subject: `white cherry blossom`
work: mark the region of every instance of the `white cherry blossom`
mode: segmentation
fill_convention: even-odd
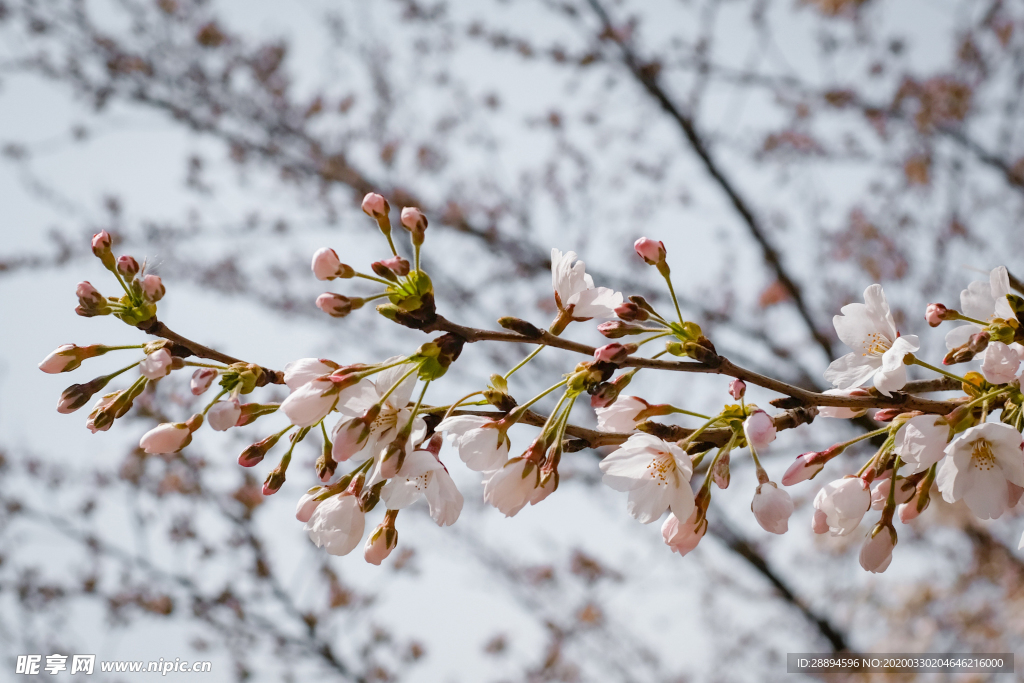
[[[679,519],[688,519],[694,508],[694,496],[689,483],[692,472],[692,464],[686,452],[674,443],[669,443],[649,434],[639,433],[633,435],[619,448],[602,460],[600,467],[604,473],[603,482],[615,490],[629,492],[627,511],[642,523],[650,523],[656,520],[669,508]]]
[[[343,494],[329,498],[321,502],[313,511],[305,527],[310,539],[319,547],[324,547],[330,555],[348,555],[361,541],[365,526],[365,515],[361,509],[355,496]]]
[[[862,547],[859,557],[860,565],[867,571],[874,573],[882,573],[887,569],[891,562],[896,540],[894,531],[888,527],[884,527],[872,536],[870,532],[868,538]]]
[[[635,396],[619,396],[617,400],[609,406],[595,408],[597,420],[597,430],[602,432],[623,433],[630,433],[636,431],[637,417],[639,413],[650,406],[647,402]]]
[[[408,364],[401,364],[381,371],[376,377],[376,381],[364,379],[350,389],[345,391],[337,406],[339,412],[348,417],[360,417],[370,408],[379,403],[386,394],[379,414],[372,424],[369,437],[360,453],[379,458],[409,420],[412,412],[408,405],[417,381],[416,372],[402,379],[408,373],[412,366]],[[422,418],[418,415],[413,422],[412,432],[406,446],[406,454],[411,453],[413,446],[424,438],[427,427]],[[389,364],[399,361],[401,357],[392,357],[383,364]],[[401,380],[400,384],[388,395],[389,390]],[[374,483],[380,479],[370,478]],[[343,419],[338,426],[348,421]]]
[[[564,253],[554,247],[551,252],[552,270],[552,282],[557,304],[560,310],[568,310],[574,318],[581,319],[600,317],[605,318],[614,316],[614,309],[623,302],[622,294],[605,287],[595,287],[592,277],[585,273],[585,265],[583,261],[576,261],[578,255],[572,251]]]
[[[892,391],[901,389],[907,383],[907,373],[903,357],[920,349],[918,337],[913,335],[899,336],[881,285],[875,284],[868,287],[864,293],[865,304],[856,303],[848,304],[841,309],[842,314],[834,317],[833,321],[839,338],[854,351],[834,361],[824,373],[825,378],[839,389],[848,389],[860,386],[872,378],[875,387],[886,396],[891,396]]]
[[[859,477],[849,477],[831,482],[818,491],[813,503],[816,513],[814,521],[816,533],[821,522],[819,513],[824,515],[824,522],[834,537],[850,534],[859,524],[871,503],[871,493],[867,483]]]
[[[779,488],[773,481],[758,485],[751,505],[751,509],[758,523],[767,531],[777,534],[784,534],[788,529],[788,520],[794,510],[794,504],[788,492]]]
[[[539,467],[534,461],[523,458],[512,458],[501,468],[493,472],[484,483],[484,500],[495,507],[508,517],[514,516],[528,503],[537,496],[540,485]]]
[[[819,406],[818,411],[819,416],[828,418],[849,419],[860,417],[867,413],[867,408],[859,409],[841,407],[823,406]],[[870,394],[865,390],[858,387],[848,389],[830,389],[822,392],[827,395],[844,396],[869,396]]]
[[[962,499],[973,513],[982,519],[999,518],[1007,508],[1009,496],[1007,482],[1024,487],[1024,453],[1021,448],[1022,440],[1021,433],[1012,427],[1002,423],[983,423],[967,430],[946,447],[947,457],[938,471],[936,482],[943,497],[947,502],[952,503]]]
[[[325,359],[309,358],[303,358],[291,362],[286,365],[284,371],[284,377],[285,383],[293,392],[303,385],[321,376],[330,374],[340,366],[336,363]]]
[[[461,512],[464,500],[447,471],[431,452],[423,450],[418,450],[411,453],[406,459],[397,476],[386,483],[381,492],[381,499],[389,509],[397,510],[409,506],[421,496],[426,498],[431,516],[439,526],[449,526],[457,520]]]
[[[961,313],[966,316],[987,323],[997,319],[1016,319],[1006,296],[1011,292],[1006,266],[999,266],[990,272],[989,281],[973,281],[961,294]],[[974,323],[967,323],[954,328],[947,333],[945,340],[947,348],[951,350],[966,344],[973,335],[982,331],[983,327]]]
[[[501,468],[508,459],[510,441],[506,435],[499,431],[494,420],[479,416],[451,416],[437,425],[436,430],[450,437],[464,463],[473,471],[488,472]]]
[[[897,444],[894,450],[906,466],[903,474],[912,474],[926,470],[944,457],[949,437],[949,426],[939,417],[932,415],[922,415],[911,418],[897,431]]]
[[[992,341],[987,346],[981,367],[981,371],[986,380],[993,385],[1006,384],[1016,379],[1021,363],[1021,355],[1014,347],[1023,348],[1017,343],[1009,345],[996,341]]]

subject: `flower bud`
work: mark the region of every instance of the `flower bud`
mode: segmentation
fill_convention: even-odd
[[[905,411],[901,408],[888,408],[884,409],[881,409],[875,412],[873,419],[880,422],[890,422]]]
[[[376,415],[368,423],[361,418],[355,418],[345,421],[339,421],[334,430],[333,437],[332,457],[335,462],[341,462],[346,461],[361,451],[366,444],[370,433],[368,425],[372,423]],[[379,404],[372,407],[379,411]]]
[[[782,534],[788,530],[788,520],[794,510],[794,505],[789,493],[781,489],[772,481],[758,485],[751,505],[751,509],[760,526],[771,533]]]
[[[211,385],[213,381],[218,375],[218,370],[211,368],[199,368],[193,374],[190,385],[192,394],[197,396],[201,395],[207,391]]]
[[[968,347],[975,355],[984,351],[987,347],[991,338],[991,336],[987,330],[983,330],[970,337],[968,344]]]
[[[609,382],[603,382],[594,387],[591,399],[591,406],[594,408],[604,408],[614,404],[619,395],[629,384],[632,378],[632,373],[624,373],[619,375]]]
[[[718,488],[723,490],[728,488],[731,479],[730,466],[730,452],[726,451],[713,463],[712,470],[712,477],[715,484]]]
[[[49,354],[38,366],[40,370],[49,374],[54,374],[71,371],[80,367],[83,360],[101,355],[107,352],[107,347],[100,345],[94,345],[82,347],[72,344],[64,344]]]
[[[812,519],[812,531],[816,534],[824,534],[829,532],[830,528],[827,521],[827,517],[826,513],[819,509],[815,509]]]
[[[413,207],[404,207],[401,213],[401,223],[404,228],[415,236],[418,235],[422,237],[428,226],[428,222],[426,217],[419,208]]]
[[[410,270],[410,265],[409,261],[399,256],[394,257],[376,262],[371,265],[373,272],[390,281],[397,281],[397,277],[403,277],[409,274]]]
[[[368,193],[362,200],[361,209],[368,215],[378,221],[383,219],[387,220],[390,209],[389,203],[382,195],[374,193]]]
[[[128,255],[121,255],[116,262],[116,268],[118,273],[128,280],[133,279],[138,273],[140,269],[139,265],[136,259]]]
[[[502,327],[527,337],[534,338],[538,338],[544,336],[544,331],[538,328],[533,324],[521,319],[509,316],[498,318],[498,324]]]
[[[146,453],[153,454],[171,453],[178,452],[191,442],[192,434],[202,423],[202,416],[195,415],[184,423],[163,423],[146,433],[140,440],[140,446]]]
[[[634,247],[637,254],[643,258],[648,265],[656,265],[666,259],[666,251],[662,242],[653,240],[643,236],[634,243]]]
[[[398,536],[397,531],[393,525],[387,525],[387,520],[378,525],[367,539],[364,549],[364,558],[369,563],[379,566],[383,560],[387,558],[391,552],[397,545]]]
[[[765,448],[776,439],[776,427],[772,418],[761,410],[755,410],[745,421],[743,426],[745,435],[750,446],[757,450],[761,450]]]
[[[385,479],[391,479],[395,477],[404,463],[406,455],[407,438],[403,438],[399,436],[387,446],[381,458],[379,470],[380,476]]]
[[[68,414],[77,410],[84,406],[93,395],[104,387],[110,381],[110,376],[106,375],[94,379],[86,383],[73,385],[67,388],[62,394],[59,400],[57,408],[58,412],[64,414]]]
[[[150,302],[155,303],[162,299],[166,291],[161,279],[157,275],[148,274],[141,279],[141,287],[144,298]]]
[[[323,487],[312,487],[309,491],[308,491],[299,499],[296,509],[296,519],[303,523],[308,522],[314,511],[322,501],[316,500],[316,496],[323,492]]]
[[[218,401],[208,410],[208,420],[210,427],[216,431],[225,431],[235,426],[241,415],[241,409],[237,397],[226,401]]]
[[[286,479],[286,468],[282,468],[280,465],[270,472],[266,478],[262,488],[262,495],[267,496],[272,495],[279,491]]]
[[[745,394],[746,386],[745,382],[739,379],[735,379],[730,383],[728,391],[734,400],[739,400],[743,398]]]
[[[628,322],[646,321],[650,317],[648,312],[632,302],[625,302],[616,307],[614,311],[617,317],[621,320]]]
[[[943,304],[937,303],[927,305],[925,318],[930,327],[936,327],[944,320],[948,310]]]
[[[695,508],[687,520],[683,523],[671,512],[662,525],[662,534],[664,542],[675,552],[683,556],[694,550],[707,531],[707,519],[701,512],[699,508]]]
[[[76,288],[76,295],[79,299],[81,306],[86,307],[95,308],[100,307],[106,304],[105,300],[98,290],[87,281],[83,281],[78,284]]]
[[[139,365],[140,374],[153,381],[158,380],[166,376],[171,372],[173,360],[171,353],[165,348],[160,348],[147,356]]]
[[[862,547],[859,558],[861,566],[867,571],[874,573],[881,573],[885,571],[891,562],[893,550],[897,541],[897,536],[893,527],[878,524],[869,535],[868,539]]]
[[[94,235],[92,239],[92,250],[95,256],[97,256],[108,270],[114,270],[115,266],[115,258],[111,250],[112,239],[108,232],[104,230]]]
[[[613,363],[617,365],[623,361],[638,348],[636,344],[628,344],[624,345],[616,342],[595,349],[594,354],[595,361]]]
[[[324,247],[316,251],[312,258],[311,269],[317,279],[323,281],[332,280],[338,277],[338,272],[342,265],[336,252],[332,249]]]
[[[333,317],[340,318],[347,316],[354,310],[361,308],[365,302],[363,299],[356,297],[347,297],[342,295],[331,293],[323,293],[317,298],[316,303],[317,307]]]
[[[598,331],[604,336],[611,339],[617,339],[629,335],[641,334],[652,330],[640,325],[634,325],[621,321],[607,321],[597,326]]]
[[[797,483],[814,478],[823,468],[828,461],[845,450],[842,445],[838,444],[822,452],[810,452],[801,454],[787,470],[783,476],[781,482],[784,486],[791,486]]]

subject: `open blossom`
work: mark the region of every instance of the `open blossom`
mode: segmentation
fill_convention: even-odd
[[[983,423],[967,430],[946,447],[947,456],[937,473],[936,483],[945,500],[950,503],[963,499],[971,511],[981,519],[999,518],[1007,508],[1009,495],[1007,482],[1024,487],[1024,454],[1021,447],[1022,441],[1021,433],[1012,427],[1002,423]]]
[[[377,417],[373,422],[362,452],[379,458],[409,420],[412,413],[408,405],[417,381],[416,372],[402,379],[409,371],[410,365],[400,364],[382,371],[376,377],[376,381],[364,379],[350,389],[345,390],[337,407],[339,412],[348,418],[361,417],[368,410],[379,404],[387,393]],[[413,421],[412,433],[406,444],[406,455],[411,453],[413,445],[419,443],[426,434],[426,424],[418,414]],[[385,361],[385,366],[399,361],[401,357],[392,357]],[[400,383],[392,392],[391,389],[400,379]],[[343,419],[338,426],[348,421]]]
[[[759,484],[751,504],[751,509],[759,524],[767,531],[777,534],[784,534],[788,529],[788,520],[794,510],[794,504],[788,492],[781,489],[773,482],[768,482],[764,484]]]
[[[241,408],[237,398],[232,398],[226,401],[219,401],[212,406],[208,412],[207,417],[208,424],[216,431],[225,431],[235,426],[241,415]]]
[[[1007,269],[1003,265],[990,271],[989,282],[979,281],[971,282],[967,289],[961,291],[961,311],[965,316],[988,323],[996,319],[1015,320],[1015,316],[1006,297],[1011,293]],[[945,340],[947,348],[951,350],[966,345],[972,336],[980,332],[985,328],[974,323],[967,323],[954,328],[947,333]]]
[[[707,518],[701,518],[699,526],[697,522],[698,510],[695,506],[686,522],[680,522],[679,518],[673,513],[669,514],[662,526],[662,534],[664,542],[675,552],[684,556],[693,550],[707,531]]]
[[[750,415],[744,422],[743,426],[745,435],[749,444],[756,450],[761,450],[765,448],[776,439],[776,427],[772,418],[763,411],[757,410]]]
[[[305,384],[321,376],[329,374],[340,367],[337,363],[326,359],[304,358],[289,363],[285,366],[284,373],[285,383],[292,392]]]
[[[139,369],[141,374],[151,380],[157,380],[165,376],[170,373],[173,358],[167,348],[162,348],[150,354],[139,364]]]
[[[329,554],[339,556],[348,554],[360,543],[365,527],[365,516],[355,496],[345,494],[331,497],[321,502],[313,511],[305,526],[307,533],[312,541],[319,547],[324,547]]]
[[[574,318],[581,319],[599,317],[606,318],[615,316],[614,309],[623,302],[622,294],[601,286],[596,288],[590,275],[586,274],[584,261],[576,261],[577,253],[570,251],[564,254],[557,249],[552,249],[551,255],[552,265],[552,281],[558,309],[569,311]]]
[[[508,517],[514,516],[537,495],[537,490],[540,486],[540,473],[536,461],[518,457],[510,460],[502,467],[492,473],[484,483],[484,500],[495,507]]]
[[[305,523],[309,521],[314,511],[319,505],[321,501],[317,501],[315,497],[324,491],[322,487],[314,487],[308,491],[299,499],[296,509],[296,519],[301,522]]]
[[[615,490],[629,492],[627,511],[642,523],[649,523],[658,519],[668,508],[680,519],[688,519],[694,507],[694,495],[690,487],[689,480],[692,474],[692,464],[686,452],[678,446],[646,433],[634,434],[619,448],[602,460],[600,467],[604,473],[603,482]]]
[[[396,477],[390,480],[381,490],[381,499],[389,509],[399,510],[415,502],[421,496],[426,498],[431,516],[439,526],[449,526],[457,520],[461,512],[464,500],[445,468],[431,452],[423,450],[416,450],[407,457]]]
[[[894,450],[906,466],[905,474],[912,474],[926,470],[944,457],[949,437],[949,425],[934,415],[921,415],[912,418],[905,423],[897,433],[897,444]]]
[[[819,406],[818,412],[821,417],[845,419],[857,418],[867,413],[867,408],[859,409],[841,407],[823,406]],[[830,389],[822,392],[827,395],[844,396],[870,396],[869,392],[861,388],[853,388],[849,389]]]
[[[835,537],[850,534],[857,526],[871,505],[871,494],[867,483],[859,477],[849,477],[831,482],[818,491],[813,502],[814,508],[825,516],[824,522]],[[819,525],[819,518],[816,512],[815,525]]]
[[[1020,347],[1019,343],[1008,345],[997,341],[991,341],[986,350],[981,367],[982,374],[989,383],[998,385],[1015,381],[1021,362],[1021,356],[1013,346]]]
[[[895,531],[890,527],[883,527],[875,532],[870,533],[866,542],[862,547],[859,557],[860,564],[867,571],[874,573],[883,573],[891,563],[893,551],[896,541]]]
[[[597,419],[597,431],[617,433],[629,433],[635,431],[639,413],[650,406],[647,402],[635,396],[619,396],[615,403],[609,406],[595,408]]]
[[[875,284],[868,287],[864,293],[865,304],[855,303],[846,305],[841,310],[842,315],[835,316],[833,320],[839,338],[854,351],[834,361],[824,373],[825,378],[839,389],[848,389],[859,386],[871,379],[878,390],[886,396],[891,396],[891,391],[902,389],[908,380],[904,359],[907,354],[920,350],[919,338],[913,335],[899,336],[881,285]]]
[[[487,472],[496,470],[502,467],[508,459],[510,440],[498,429],[494,420],[482,416],[450,416],[437,425],[436,430],[450,437],[464,463],[474,471]]]

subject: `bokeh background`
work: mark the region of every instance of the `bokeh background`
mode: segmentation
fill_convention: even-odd
[[[935,497],[927,514],[905,527],[888,572],[869,576],[856,563],[861,536],[836,539],[811,534],[809,503],[820,483],[858,468],[873,447],[853,448],[816,479],[791,490],[799,506],[785,537],[768,536],[748,512],[755,482],[749,462],[736,454],[730,489],[714,493],[709,536],[683,560],[663,546],[657,525],[641,526],[626,514],[624,496],[601,486],[595,451],[565,456],[558,494],[508,520],[482,502],[480,481],[447,446],[441,453],[467,501],[457,525],[438,530],[422,505],[400,516],[400,546],[380,568],[317,551],[293,517],[295,500],[314,480],[315,442],[301,445],[284,489],[266,500],[258,489],[274,458],[249,472],[235,464],[242,447],[280,427],[278,416],[221,435],[205,430],[175,457],[145,456],[135,444],[156,421],[186,417],[193,403],[183,372],[163,381],[109,432],[88,433],[83,413],[59,416],[53,408],[62,389],[122,365],[111,353],[68,376],[43,375],[35,365],[59,343],[140,343],[144,335],[110,318],[75,317],[75,284],[88,279],[106,293],[115,287],[87,246],[100,228],[165,281],[159,317],[179,334],[274,369],[303,356],[366,363],[415,349],[424,335],[386,322],[369,307],[341,320],[326,318],[312,303],[324,287],[308,272],[311,252],[328,245],[358,268],[387,255],[386,244],[357,204],[366,191],[379,191],[396,207],[418,204],[431,219],[424,256],[444,316],[491,329],[499,316],[515,315],[545,326],[554,313],[549,266],[550,247],[577,251],[599,284],[670,306],[656,275],[631,250],[641,234],[665,241],[684,313],[736,362],[802,386],[824,388],[821,373],[842,352],[830,318],[874,281],[884,284],[901,330],[921,335],[932,363],[944,353],[942,334],[922,321],[926,302],[957,304],[960,290],[998,264],[1024,275],[1024,6],[1000,0],[486,0],[349,2],[246,0],[2,0],[0,15],[0,670],[8,681],[18,654],[91,653],[101,660],[210,659],[216,681],[786,681],[785,654],[844,648],[890,652],[1024,652],[1024,579],[1018,510],[986,524]],[[430,396],[448,403],[514,365],[529,349],[472,344]],[[728,398],[722,377],[666,377],[644,371],[628,392],[695,410],[717,410]],[[779,435],[764,463],[776,480],[796,455],[858,434],[857,426],[818,418],[811,426]],[[576,364],[571,355],[547,350],[512,381],[512,394],[527,398]],[[600,340],[592,323],[570,327],[569,335],[592,344]],[[573,422],[593,426],[590,406],[578,405]],[[526,448],[533,430],[518,428],[512,450]],[[766,406],[772,395],[752,390],[749,399]]]

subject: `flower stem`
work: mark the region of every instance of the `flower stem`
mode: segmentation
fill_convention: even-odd
[[[415,363],[411,369],[407,372],[390,387],[385,392],[378,401],[378,404],[383,404],[387,399],[403,381],[419,369],[419,364]]]
[[[666,273],[662,273],[667,284],[671,298],[673,302],[680,324],[684,322],[678,302],[671,279],[670,275]]]
[[[540,345],[515,366],[511,369],[503,376],[506,381],[510,376],[523,367],[541,352],[545,347],[544,345]]]
[[[964,378],[927,363],[915,357],[914,358],[913,363],[920,366],[938,373],[962,383],[981,388],[976,384],[967,380]]]
[[[459,399],[448,407],[447,410],[442,419],[442,421],[450,417],[453,412],[468,399],[474,396],[479,395],[483,393],[482,391],[477,391],[466,395]],[[437,410],[436,408],[432,410]]]

